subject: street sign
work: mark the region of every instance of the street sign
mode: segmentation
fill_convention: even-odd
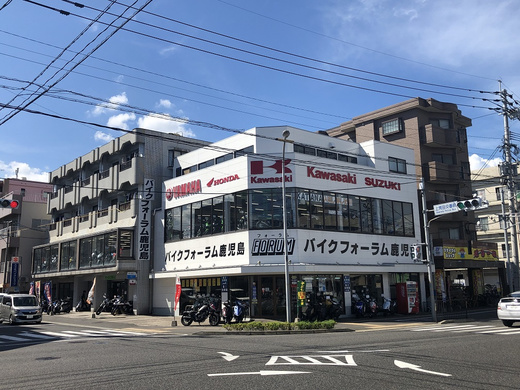
[[[135,272],[127,272],[127,279],[136,279],[137,277],[137,273]]]
[[[452,202],[444,203],[442,204],[434,205],[434,214],[437,215],[441,215],[458,212],[460,211],[460,208],[458,208],[456,200]]]

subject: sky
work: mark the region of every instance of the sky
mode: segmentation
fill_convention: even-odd
[[[520,11],[517,1],[461,0],[299,0],[246,2],[237,0],[99,0],[79,1],[81,8],[62,0],[0,0],[0,178],[19,177],[48,182],[48,173],[137,126],[214,142],[254,127],[287,125],[311,131],[326,130],[365,113],[416,97],[429,98],[457,104],[463,115],[472,119],[472,126],[467,129],[471,169],[497,165],[503,157],[504,118],[493,109],[500,107],[497,92],[502,88],[512,95],[511,102],[520,101],[520,51],[517,36]],[[519,129],[519,120],[509,120],[513,143]]]

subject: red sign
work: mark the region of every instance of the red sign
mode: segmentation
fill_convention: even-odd
[[[180,185],[175,186],[166,190],[166,199],[169,200],[175,199],[202,192],[201,180],[197,179]]]
[[[176,311],[178,303],[180,299],[182,289],[181,284],[180,277],[177,277],[176,280],[175,300],[174,305],[174,311]]]
[[[207,183],[207,187],[210,187],[219,185],[233,181],[238,180],[239,180],[239,178],[238,174],[233,174],[226,177],[220,178],[213,178]]]

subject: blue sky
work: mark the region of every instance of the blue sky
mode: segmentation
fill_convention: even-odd
[[[114,34],[111,25],[120,26],[123,22],[117,18],[129,4],[140,9],[148,0],[89,0],[82,9],[60,0],[0,0],[0,84],[0,104],[27,108],[17,113],[9,107],[0,109],[0,177],[14,177],[15,168],[19,168],[19,177],[47,181],[49,172],[123,133],[104,126],[130,130],[136,127],[145,127],[166,132],[180,132],[188,136],[215,142],[232,135],[234,131],[260,126],[288,125],[312,131],[331,128],[353,117],[417,96],[455,103],[474,123],[468,131],[472,169],[477,169],[488,159],[494,165],[502,156],[499,148],[504,134],[502,117],[488,108],[497,105],[481,98],[496,99],[495,95],[476,91],[494,92],[499,90],[499,81],[520,102],[519,47],[517,36],[520,11],[517,1],[459,0],[455,2],[446,0],[319,0],[242,2],[238,0],[154,0]],[[510,120],[512,134],[519,131],[519,122]],[[43,96],[35,85],[48,88]],[[130,9],[123,15],[132,16],[136,9]],[[65,15],[47,7],[71,12]]]

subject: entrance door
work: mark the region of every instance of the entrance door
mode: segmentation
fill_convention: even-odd
[[[259,290],[261,293],[261,297],[259,311],[259,315],[269,317],[275,317],[284,316],[286,312],[285,299],[285,284],[283,276],[269,276],[267,277],[261,277],[260,282]]]

